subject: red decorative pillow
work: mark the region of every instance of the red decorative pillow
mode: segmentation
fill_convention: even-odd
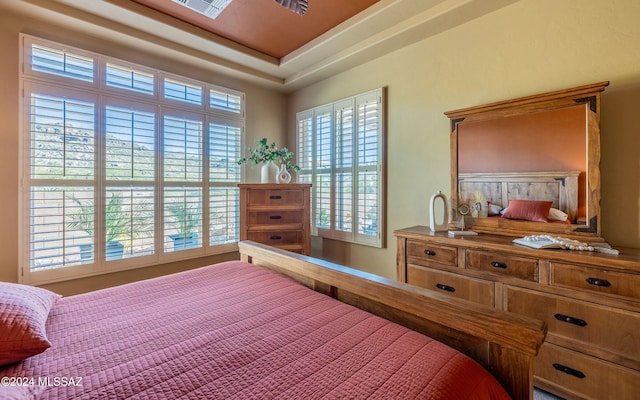
[[[61,296],[45,289],[19,284],[0,282],[0,366],[11,364],[40,353],[47,349],[51,345],[46,336],[45,324],[52,306]]]
[[[503,216],[505,218],[523,220],[542,222],[548,222],[549,211],[553,202],[551,201],[514,200],[510,200],[508,207]]]

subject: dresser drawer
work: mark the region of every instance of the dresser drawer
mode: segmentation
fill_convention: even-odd
[[[466,255],[466,268],[472,270],[483,271],[530,281],[538,282],[539,278],[538,265],[538,260],[533,258],[522,257],[504,254],[474,250],[467,250]]]
[[[581,351],[601,354],[605,353],[633,368],[640,369],[640,313],[622,310],[549,294],[542,293],[520,288],[516,288],[506,285],[504,288],[505,310],[529,316],[545,321],[548,326],[548,333],[572,340]]]
[[[442,271],[434,270],[415,265],[407,264],[407,283],[439,292],[453,297],[467,300],[493,307],[494,305],[494,286],[493,282],[480,279],[472,278]]]
[[[278,247],[289,245],[297,245],[303,243],[303,232],[300,230],[280,230],[276,231],[248,231],[246,239],[273,246]]]
[[[587,399],[637,399],[640,392],[640,372],[625,368],[548,343],[543,343],[539,353],[534,362],[534,373],[537,384],[540,380],[542,388],[548,384],[560,386],[562,391]]]
[[[260,207],[264,206],[268,207],[289,206],[287,207],[298,206],[302,208],[307,205],[304,203],[304,190],[290,189],[252,189],[247,192],[247,205],[249,208],[254,207]]]
[[[270,211],[247,211],[247,226],[252,227],[258,225],[263,226],[267,229],[273,225],[295,225],[302,228],[304,214],[303,210],[288,211],[288,210],[274,210]]]
[[[557,263],[551,263],[550,285],[592,291],[604,294],[614,295],[628,297],[636,300],[640,300],[640,275],[582,266]]]
[[[407,240],[407,256],[410,262],[428,266],[430,262],[434,262],[445,265],[452,266],[457,266],[458,260],[458,251],[457,247],[437,245],[419,241]]]

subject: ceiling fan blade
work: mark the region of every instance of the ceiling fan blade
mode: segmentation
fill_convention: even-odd
[[[279,4],[302,16],[306,13],[308,6],[308,0],[274,0]]]

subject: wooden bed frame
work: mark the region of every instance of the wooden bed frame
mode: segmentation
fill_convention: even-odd
[[[510,200],[541,200],[552,201],[552,207],[559,209],[568,214],[568,220],[575,224],[578,211],[578,178],[581,171],[562,171],[558,172],[534,172],[512,173],[458,173],[458,196],[461,201],[469,200],[473,192],[480,191],[491,204],[498,204],[503,208],[508,206]]]
[[[336,264],[297,254],[249,241],[241,241],[239,245],[241,260],[275,270],[296,280],[317,291],[400,324],[438,340],[470,356],[492,373],[514,399],[533,399],[533,361],[545,337],[547,328],[544,322],[527,318],[462,300],[446,298],[437,293]]]

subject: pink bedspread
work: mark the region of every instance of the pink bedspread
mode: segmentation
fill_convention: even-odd
[[[45,399],[422,399],[508,399],[504,391],[490,375],[471,359],[434,340],[313,291],[271,271],[241,262],[227,262],[182,273],[61,299],[54,307],[47,323],[47,332],[53,347],[12,367],[0,369],[0,376],[33,377],[38,384],[30,387],[0,387],[0,398],[34,397]]]

